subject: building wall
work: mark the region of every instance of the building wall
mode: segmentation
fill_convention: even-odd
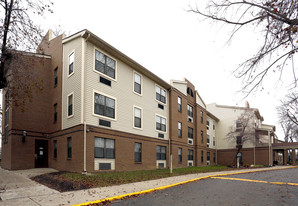
[[[218,164],[223,165],[235,166],[236,164],[236,160],[235,158],[237,153],[237,149],[227,149],[223,150],[218,150],[217,152],[218,160]],[[270,164],[269,163],[269,154],[268,147],[260,147],[255,149],[255,164],[258,165],[272,165]],[[254,164],[254,152],[253,148],[244,148],[242,149],[241,149],[243,165],[250,165]]]
[[[231,126],[234,126],[234,129],[236,124],[236,120],[245,112],[246,108],[218,106],[214,103],[214,104],[207,105],[207,109],[213,114],[221,120],[218,122],[216,132],[217,130],[217,149],[227,149],[234,148],[236,147],[236,143],[235,139],[228,138],[227,135],[231,130]],[[243,148],[248,148],[253,147],[253,141],[248,141],[243,144]],[[258,119],[255,116],[250,122],[250,128],[254,128],[254,119]],[[249,109],[252,111],[253,113],[253,109]]]
[[[119,171],[136,170],[156,169],[156,149],[157,145],[166,147],[166,156],[165,167],[168,167],[169,154],[168,147],[168,141],[160,139],[155,139],[144,136],[113,130],[106,129],[98,127],[94,128],[87,134],[87,171],[96,172],[95,167],[95,163],[101,162],[101,159],[96,162],[94,160],[94,138],[99,137],[113,139],[115,140],[115,159],[110,161],[115,161],[115,170]],[[141,163],[136,163],[134,159],[134,143],[142,143],[142,159]]]
[[[37,50],[38,53],[44,53],[51,56],[50,71],[48,71],[48,75],[47,79],[49,80],[49,90],[47,94],[51,99],[49,114],[50,115],[49,120],[49,124],[47,124],[50,131],[53,132],[61,130],[62,126],[62,100],[61,102],[62,96],[62,82],[63,58],[63,54],[62,39],[65,38],[65,35],[60,35],[52,39],[52,32],[53,31],[49,30],[43,39],[39,46]],[[53,107],[57,102],[57,120],[54,124],[53,113]],[[55,79],[54,74],[56,68],[57,72],[58,80],[55,86]]]
[[[213,119],[207,115],[207,119],[209,122],[209,130],[207,127],[207,136],[208,134],[210,139],[209,148],[216,149],[216,134],[217,122]],[[215,141],[215,146],[213,143],[214,139]]]
[[[78,38],[63,44],[63,70],[62,75],[63,73],[62,92],[62,129],[69,128],[78,125],[82,123],[81,119],[82,117],[82,88],[83,81],[82,80],[82,75],[84,71],[83,56],[82,52],[83,50],[82,38]],[[67,101],[68,95],[73,93],[73,102],[74,114],[69,119],[67,116],[67,107],[68,109]],[[69,63],[69,55],[74,51],[74,61],[73,70],[74,72],[70,75],[68,75]]]
[[[88,42],[86,49],[86,80],[86,94],[85,101],[86,123],[95,126],[99,126],[99,119],[107,120],[111,122],[111,128],[109,129],[120,131],[147,136],[153,138],[158,138],[158,133],[164,133],[164,139],[169,139],[169,93],[166,89],[167,96],[166,97],[166,105],[156,100],[156,93],[155,86],[159,84],[153,81],[143,74],[138,73],[142,75],[142,94],[140,95],[133,92],[133,86],[134,84],[133,77],[135,70],[110,54]],[[116,116],[115,120],[102,116],[94,115],[94,91],[116,99]],[[116,60],[116,81],[103,75],[95,70],[95,49],[97,49],[108,56]],[[134,106],[142,108],[142,129],[137,129],[133,127],[134,114],[133,109]],[[166,132],[156,131],[156,114],[166,118],[167,124]],[[104,77],[107,79],[111,80],[111,87],[99,82],[100,76]],[[164,109],[158,108],[158,103],[163,105]]]

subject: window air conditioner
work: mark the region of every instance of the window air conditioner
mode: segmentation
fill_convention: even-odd
[[[99,163],[99,170],[111,170],[111,163]]]

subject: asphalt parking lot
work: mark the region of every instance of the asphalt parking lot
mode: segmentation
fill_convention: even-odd
[[[119,205],[161,205],[159,206],[169,205],[173,206],[178,205],[245,205],[298,205],[298,168],[291,168],[291,169],[268,171],[244,174],[222,176],[210,178],[166,189],[128,199],[115,201],[112,205],[114,206]]]

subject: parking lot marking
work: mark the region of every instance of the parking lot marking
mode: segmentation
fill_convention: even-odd
[[[271,182],[258,180],[244,179],[240,178],[236,178],[220,177],[210,177],[213,179],[223,179],[228,180],[243,181],[250,182],[263,183],[276,184],[281,185],[285,185],[298,186],[298,183],[294,183],[278,182]]]
[[[137,192],[130,193],[112,197],[105,198],[93,201],[82,203],[74,205],[72,206],[85,206],[94,204],[98,204],[104,202],[110,202],[115,200],[119,200],[131,197],[138,195],[149,193],[155,191],[161,190],[188,183],[200,180],[217,177],[228,176],[228,175],[245,174],[259,172],[272,171],[276,170],[280,170],[289,169],[298,168],[298,166],[291,166],[289,167],[275,168],[263,170],[262,169],[249,171],[243,171],[228,173],[205,176],[181,182],[176,183],[169,185],[163,186],[156,188],[145,190]],[[298,183],[286,183],[289,185],[298,186]]]

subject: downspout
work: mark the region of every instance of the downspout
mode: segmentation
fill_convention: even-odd
[[[171,144],[171,138],[172,134],[171,130],[172,126],[171,115],[172,109],[171,105],[172,107],[171,102],[172,102],[171,99],[170,100],[172,93],[171,95],[172,89],[173,88],[170,88],[169,93],[169,119],[168,117],[169,121],[169,160],[170,174],[172,174],[172,159]]]
[[[85,92],[86,94],[85,87],[85,59],[86,43],[88,39],[90,36],[90,34],[89,33],[85,40],[82,40],[82,76],[82,82],[81,80],[82,86],[82,118],[84,126],[84,162],[83,174],[87,174],[87,167],[86,169],[87,161],[87,151],[86,147],[87,141],[87,136],[86,119],[85,104]]]
[[[271,166],[270,161],[271,157],[270,159],[270,146],[271,142],[270,131],[268,131],[268,145],[269,159],[269,164],[267,165]]]

